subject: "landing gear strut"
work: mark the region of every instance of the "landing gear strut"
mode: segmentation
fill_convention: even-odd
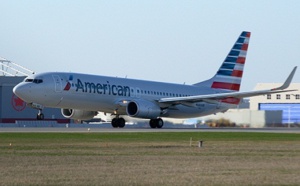
[[[150,127],[153,128],[162,128],[164,123],[162,119],[160,118],[156,118],[158,119],[151,119],[149,123]]]
[[[38,113],[36,119],[39,120],[44,120],[44,114],[42,112],[43,107],[44,109],[43,105],[36,103],[28,103],[28,107],[29,106],[33,108],[38,110]]]
[[[41,109],[39,109],[39,111],[37,115],[37,120],[44,120],[44,114],[43,114]]]
[[[111,120],[113,121],[111,123],[114,128],[119,128],[117,127],[121,128],[124,128],[125,126],[125,119],[123,118],[119,118],[117,117]]]

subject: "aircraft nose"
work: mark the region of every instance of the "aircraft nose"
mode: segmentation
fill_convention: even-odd
[[[21,84],[16,85],[13,89],[13,93],[19,97],[20,98],[24,100],[26,100],[26,98],[30,92],[28,89],[28,86],[26,86],[21,83]]]

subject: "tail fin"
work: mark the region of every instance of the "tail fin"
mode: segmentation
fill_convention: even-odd
[[[208,86],[214,89],[220,89],[232,91],[239,91],[243,73],[244,65],[245,63],[248,46],[251,33],[249,32],[243,31],[237,40],[232,48],[214,77],[206,81],[195,84],[193,85],[198,86]]]

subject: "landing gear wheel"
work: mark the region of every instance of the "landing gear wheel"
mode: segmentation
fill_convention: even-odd
[[[121,128],[124,128],[125,126],[125,119],[123,118],[114,118],[111,123],[114,128],[119,128],[117,127]]]
[[[163,120],[160,118],[156,119],[151,119],[149,123],[150,127],[153,128],[162,128],[164,123],[163,124]]]
[[[111,123],[113,128],[117,128],[118,127],[118,123],[117,120],[119,119],[115,118],[111,120],[113,121]]]
[[[158,118],[157,121],[157,128],[162,128],[164,124],[163,120],[160,118]]]
[[[43,113],[39,113],[37,116],[37,120],[44,120],[44,114]]]
[[[124,128],[125,126],[125,120],[123,118],[119,118],[118,120],[118,124],[119,128]]]
[[[150,119],[150,120],[149,124],[151,128],[156,128],[156,124],[155,120],[157,119]]]

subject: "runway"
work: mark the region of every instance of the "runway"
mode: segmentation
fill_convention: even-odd
[[[300,134],[300,128],[185,128],[164,128],[160,129],[142,128],[93,128],[83,127],[81,128],[77,127],[72,128],[50,127],[12,127],[14,128],[0,127],[0,133],[86,133],[90,132],[93,133],[117,133],[119,132],[124,133],[153,132],[249,132],[272,133],[296,133]]]

